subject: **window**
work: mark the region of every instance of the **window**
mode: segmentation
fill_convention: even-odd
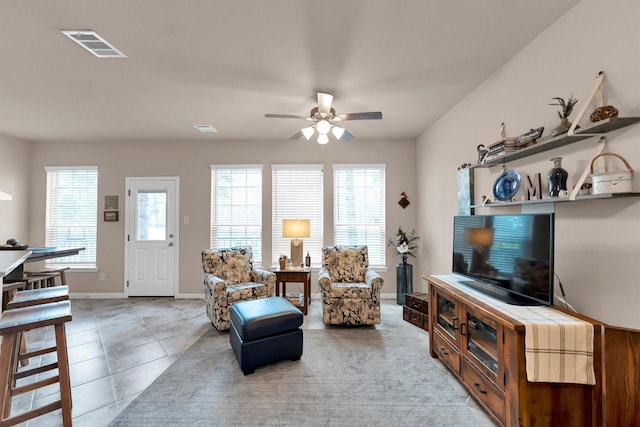
[[[313,265],[319,265],[321,261],[321,250],[323,243],[323,165],[272,165],[272,251],[273,263],[277,265],[277,259],[281,253],[290,256],[291,248],[291,239],[282,237],[282,219],[310,219],[310,237],[302,239],[304,252],[303,257],[309,252]]]
[[[385,265],[385,165],[334,165],[334,245],[368,245],[369,265],[381,267]]]
[[[254,264],[258,266],[262,265],[262,165],[211,165],[211,224],[210,247],[215,249],[239,246],[251,246],[253,251]]]
[[[47,260],[46,265],[65,265],[74,268],[96,268],[97,212],[97,201],[98,167],[45,167],[47,175],[45,245],[63,248],[70,248],[85,247],[78,255]]]

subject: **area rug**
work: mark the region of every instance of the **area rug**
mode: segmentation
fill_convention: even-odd
[[[259,368],[252,374],[244,377],[230,347],[228,334],[212,330],[206,333],[137,398],[114,419],[111,426],[372,426],[475,426],[479,423],[449,382],[447,375],[430,357],[428,351],[428,337],[405,328],[382,330],[371,328],[329,328],[321,330],[304,330],[303,356],[299,362],[285,361]]]

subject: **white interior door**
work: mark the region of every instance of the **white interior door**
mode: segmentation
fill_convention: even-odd
[[[125,254],[126,261],[125,296],[175,296],[177,285],[177,242],[177,199],[178,177],[162,177],[160,178],[127,178],[127,197],[126,206],[127,230]]]

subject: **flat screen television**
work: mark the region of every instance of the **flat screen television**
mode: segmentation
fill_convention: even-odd
[[[517,215],[481,215],[455,216],[453,230],[453,250],[452,271],[465,277],[460,283],[511,304],[522,305],[553,305],[554,214],[519,214]]]

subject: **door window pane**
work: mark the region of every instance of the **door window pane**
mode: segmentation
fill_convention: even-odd
[[[141,241],[152,240],[167,240],[167,194],[163,191],[139,191],[137,201],[138,214],[137,231],[137,240]]]

